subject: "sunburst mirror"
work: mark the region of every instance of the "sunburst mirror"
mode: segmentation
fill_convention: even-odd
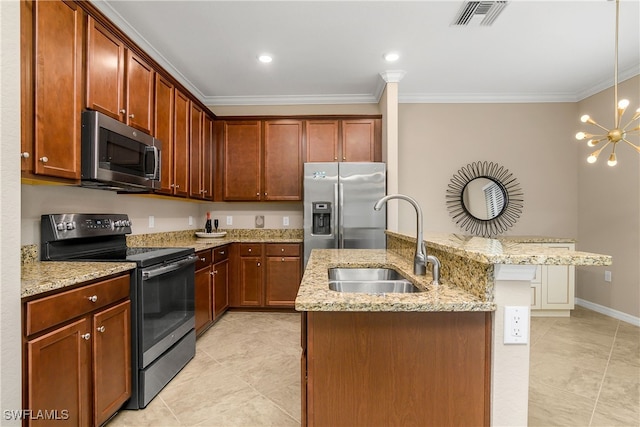
[[[495,163],[483,161],[484,162],[475,162],[463,167],[453,175],[446,191],[446,206],[454,222],[464,231],[477,236],[492,237],[504,232],[514,225],[520,217],[523,207],[523,193],[517,180],[509,170]]]

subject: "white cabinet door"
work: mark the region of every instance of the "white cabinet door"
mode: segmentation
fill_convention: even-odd
[[[573,309],[575,296],[575,267],[564,265],[550,265],[542,267],[542,293],[541,304],[543,309]],[[544,244],[545,247],[567,250],[574,250],[574,244],[568,243],[563,244]]]

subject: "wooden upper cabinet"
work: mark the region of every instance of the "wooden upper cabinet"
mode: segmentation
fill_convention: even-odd
[[[303,122],[299,120],[274,120],[265,122],[264,141],[264,182],[262,200],[302,200],[302,171],[302,146]]]
[[[339,139],[339,120],[308,120],[306,123],[306,137],[307,149],[306,162],[331,162],[338,161]]]
[[[122,40],[89,16],[87,34],[87,88],[87,108],[101,112],[149,134],[153,131],[153,123],[154,83],[155,71],[140,58],[127,48]]]
[[[260,187],[262,170],[261,165],[261,147],[262,131],[261,120],[253,121],[224,121],[223,144],[223,200],[259,201],[261,196]]]
[[[127,49],[126,74],[126,123],[131,126],[147,133],[151,133],[153,128],[154,86],[155,71],[139,57]]]
[[[381,161],[381,120],[376,118],[355,118],[351,119],[329,120],[306,120],[306,162],[368,162]]]
[[[189,176],[189,163],[190,119],[190,101],[188,97],[175,88],[174,93],[174,149],[173,153],[174,157],[173,186],[173,195],[185,197],[188,196]]]
[[[155,78],[155,88],[154,137],[161,141],[161,185],[157,192],[167,194],[173,194],[173,177],[174,157],[173,153],[174,121],[174,87],[170,82],[158,73]]]
[[[87,108],[99,111],[117,120],[122,120],[122,111],[125,107],[123,98],[124,94],[124,76],[125,44],[107,29],[89,16],[87,34],[87,74],[86,78],[87,84]]]
[[[210,144],[212,136],[211,130],[212,122],[210,118],[206,117],[204,112],[200,107],[195,104],[191,103],[190,155],[190,180],[189,193],[190,197],[194,198],[210,200],[213,198],[211,174],[212,154]],[[206,142],[205,137],[210,141]]]
[[[82,66],[84,23],[84,13],[76,4],[59,1],[20,2],[21,6],[22,111],[22,171],[63,178],[80,179],[81,114],[82,108]]]
[[[369,162],[378,160],[375,152],[376,146],[376,119],[351,119],[342,121],[342,156],[341,161],[350,162]]]

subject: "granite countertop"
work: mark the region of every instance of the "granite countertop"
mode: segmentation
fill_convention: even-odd
[[[38,245],[28,245],[22,247],[21,292],[21,298],[31,297],[48,292],[61,289],[122,272],[134,269],[137,264],[126,262],[83,262],[39,261]],[[263,229],[259,230],[248,229],[244,230],[230,230],[225,238],[197,238],[194,230],[127,236],[127,247],[185,247],[192,248],[196,251],[205,250],[233,243],[303,243],[302,230],[292,229]]]
[[[136,267],[136,263],[124,262],[72,262],[47,261],[43,262],[31,262],[22,266],[21,275],[21,298],[39,295],[51,291],[58,290],[85,282],[132,270]]]
[[[432,285],[432,276],[413,276],[413,263],[387,250],[363,249],[325,249],[323,250],[313,250],[306,268],[295,303],[296,311],[420,311],[424,312],[445,311],[494,311],[496,306],[493,302],[483,301],[479,298],[457,287],[450,286],[445,282],[439,285]],[[332,291],[328,288],[328,269],[334,267],[390,267],[401,273],[423,291],[418,293],[373,295],[361,293],[344,293]]]
[[[525,243],[553,243],[572,242],[571,239],[564,239],[540,237],[516,237],[495,239],[446,233],[425,233],[424,237],[427,247],[436,249],[486,264],[537,265],[564,265],[603,266],[612,264],[612,257],[607,255],[553,248],[549,248],[539,245],[533,245]],[[415,238],[393,232],[387,231],[387,235],[415,244]]]

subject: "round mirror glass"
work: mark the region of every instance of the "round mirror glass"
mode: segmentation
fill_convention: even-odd
[[[499,216],[505,208],[505,195],[504,190],[499,183],[491,179],[484,177],[479,177],[468,182],[462,193],[462,202],[467,211],[476,218],[482,220],[490,220]]]
[[[471,234],[488,237],[496,236],[514,225],[519,218],[523,207],[523,193],[517,180],[509,170],[495,163],[483,161],[471,163],[459,169],[457,173],[453,175],[446,191],[446,206],[454,222],[462,229]]]

